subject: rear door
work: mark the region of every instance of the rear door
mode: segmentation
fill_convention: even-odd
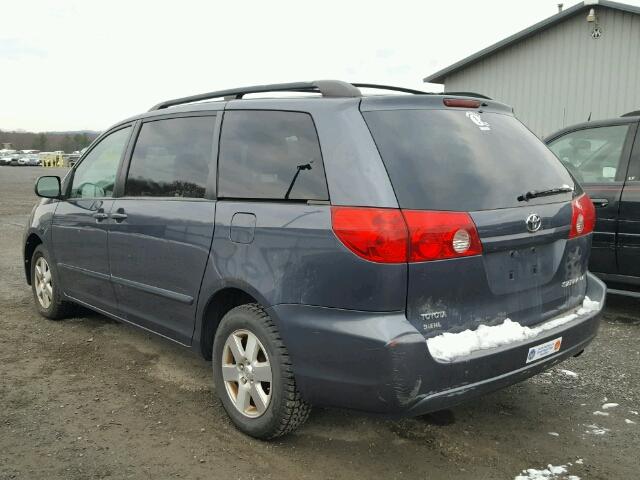
[[[622,192],[625,181],[632,141],[636,130],[636,125],[627,122],[619,124],[610,124],[577,130],[564,134],[548,143],[549,147],[586,190],[592,200],[597,211],[597,218],[590,262],[590,269],[595,272],[614,274],[618,273],[620,263],[616,256],[618,217]]]
[[[485,103],[481,111],[462,108],[433,108],[434,100],[411,99],[403,109],[385,105],[383,100],[362,101],[363,114],[383,159],[410,231],[419,232],[411,241],[413,253],[414,241],[422,256],[409,264],[409,283],[407,299],[407,318],[426,336],[477,328],[481,324],[497,324],[508,318],[523,325],[535,324],[574,307],[582,301],[586,286],[585,272],[589,251],[590,235],[569,240],[572,217],[572,199],[582,193],[579,186],[545,145],[510,114]],[[451,252],[450,232],[455,244],[454,230],[449,230],[449,218],[460,219],[460,212],[469,217],[475,225],[483,253],[460,257]],[[560,189],[555,194],[525,199],[525,193],[550,189]],[[412,225],[412,218],[432,223]],[[430,234],[420,237],[421,228]],[[440,240],[450,242],[437,248]],[[430,108],[420,108],[422,101]]]
[[[311,115],[301,112],[238,110],[227,110],[224,115],[220,143],[218,170],[218,205],[215,236],[213,246],[217,269],[223,281],[263,296],[268,304],[287,303],[306,303],[327,305],[317,300],[329,289],[319,279],[326,264],[325,252],[336,244],[331,231],[329,197],[318,136]],[[334,295],[331,301],[341,302],[346,293]],[[335,284],[351,282],[343,276],[335,278]]]
[[[194,326],[196,303],[213,236],[215,213],[215,165],[214,158],[217,147],[217,118],[215,114],[198,114],[198,116],[180,116],[144,120],[140,128],[127,171],[123,195],[115,200],[110,213],[109,248],[112,279],[120,309],[125,319],[185,344],[190,343]]]
[[[639,134],[636,132],[631,159],[623,192],[621,197],[619,223],[618,248],[618,257],[619,273],[622,275],[640,277],[640,141]]]
[[[53,251],[61,278],[65,293],[75,299],[113,314],[117,313],[116,301],[110,278],[108,251],[108,219],[113,203],[113,197],[119,166],[122,162],[133,127],[127,125],[107,134],[91,149],[73,171],[66,199],[58,203],[52,224],[52,235]]]

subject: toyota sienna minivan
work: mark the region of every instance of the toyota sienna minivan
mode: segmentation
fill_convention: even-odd
[[[444,408],[525,379],[583,351],[597,333],[606,287],[587,270],[595,212],[590,199],[548,148],[514,117],[511,108],[478,94],[431,94],[399,88],[331,81],[315,81],[232,89],[161,102],[149,111],[116,124],[99,137],[64,178],[45,176],[37,180],[36,193],[43,198],[30,215],[24,241],[24,270],[40,314],[51,319],[64,318],[77,304],[157,334],[212,359],[214,388],[235,426],[251,436],[268,439],[290,432],[306,421],[312,404],[394,416],[415,416]],[[364,87],[393,93],[362,96]]]

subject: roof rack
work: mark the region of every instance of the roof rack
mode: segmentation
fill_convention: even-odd
[[[492,100],[491,98],[482,94],[477,93],[473,92],[441,92],[437,93],[433,92],[426,92],[418,90],[401,87],[382,85],[377,84],[359,83],[352,83],[353,87],[363,88],[380,89],[384,90],[395,91],[414,94],[425,95],[444,95],[465,96],[490,100]]]
[[[402,87],[382,85],[378,84],[360,83],[352,83],[353,86],[358,88],[381,89],[381,90],[396,91],[406,93],[425,95],[429,95],[433,93],[431,93],[418,90],[410,89]]]
[[[309,82],[299,82],[276,84],[254,86],[216,91],[164,101],[152,107],[149,111],[153,111],[167,108],[173,106],[189,103],[218,98],[231,99],[240,99],[247,94],[273,92],[300,92],[319,93],[326,97],[360,97],[361,93],[358,88],[351,84],[342,81],[332,80],[320,80]]]
[[[220,98],[227,100],[242,99],[244,95],[250,94],[272,92],[296,92],[319,93],[325,97],[362,97],[359,88],[377,89],[422,95],[457,95],[474,97],[491,100],[487,96],[471,92],[455,92],[431,93],[402,87],[364,83],[351,83],[335,80],[317,80],[310,82],[299,82],[253,86],[216,91],[164,101],[152,107],[149,111],[155,111],[178,105]]]
[[[632,111],[621,115],[621,117],[625,117],[640,116],[640,110],[635,110],[637,111]]]
[[[463,91],[454,92],[448,91],[447,92],[443,92],[442,95],[446,95],[463,96],[492,100],[492,98],[485,95],[473,92]]]

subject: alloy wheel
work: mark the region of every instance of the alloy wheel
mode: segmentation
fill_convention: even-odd
[[[51,270],[45,258],[41,256],[37,259],[34,270],[35,270],[35,289],[37,298],[40,304],[44,309],[48,309],[53,300],[53,288]]]
[[[222,357],[222,374],[227,394],[238,411],[250,418],[257,418],[265,412],[270,403],[272,390],[272,371],[267,351],[255,334],[248,330],[242,329],[233,332],[227,339],[224,345]]]

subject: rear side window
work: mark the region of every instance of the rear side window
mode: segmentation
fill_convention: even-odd
[[[567,185],[574,188],[574,182],[568,172],[544,144],[512,116],[495,113],[482,113],[460,110],[390,110],[362,112],[385,164],[401,208],[460,211],[477,211],[522,206],[517,197],[531,190],[543,190]],[[571,193],[546,197],[529,200],[528,205],[571,200]]]
[[[621,166],[622,155],[629,127],[628,125],[611,126],[585,129],[568,133],[550,143],[549,147],[578,180],[585,183],[598,182],[614,182]]]
[[[125,196],[173,197],[204,198],[208,176],[212,158],[213,134],[215,122],[214,116],[165,119],[149,122],[143,124],[134,149],[125,188]]]
[[[273,111],[230,111],[225,113],[222,128],[220,143],[218,196],[227,198],[293,200],[328,200],[328,194],[320,148],[314,124],[310,116],[306,113]]]

